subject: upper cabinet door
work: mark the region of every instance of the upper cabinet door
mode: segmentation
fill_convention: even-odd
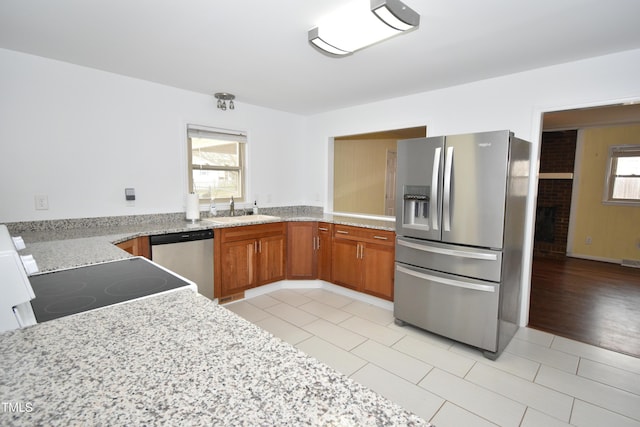
[[[441,220],[444,147],[444,137],[433,137],[431,138],[421,138],[398,141],[397,172],[396,217],[396,230],[398,235],[434,240],[440,240],[442,227]]]

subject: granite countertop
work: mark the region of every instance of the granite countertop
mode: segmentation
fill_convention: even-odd
[[[194,224],[186,221],[183,214],[168,214],[171,216],[158,216],[158,220],[141,223],[130,223],[117,217],[97,220],[88,219],[65,222],[57,221],[54,227],[40,228],[37,222],[31,227],[16,231],[10,229],[12,235],[21,235],[26,243],[27,248],[19,251],[20,255],[33,254],[39,268],[39,274],[98,263],[128,258],[132,255],[113,245],[136,237],[208,229],[215,229],[270,222],[275,220],[259,221],[234,224],[220,224],[204,219]],[[395,229],[395,223],[390,221],[308,212],[293,212],[275,213],[267,212],[266,214],[276,216],[278,221],[318,221],[392,231]]]
[[[290,426],[313,425],[369,426],[429,426],[427,422],[355,382],[197,293],[184,290],[58,319],[0,335],[0,399],[10,410],[0,411],[0,426],[44,425],[205,425]]]

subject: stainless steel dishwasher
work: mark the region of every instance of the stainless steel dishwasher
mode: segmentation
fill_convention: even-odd
[[[152,261],[196,283],[199,293],[214,300],[213,257],[213,239],[214,235],[212,230],[191,231],[150,236],[151,254]]]

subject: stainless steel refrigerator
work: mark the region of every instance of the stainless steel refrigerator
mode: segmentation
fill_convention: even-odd
[[[396,229],[397,234],[394,302],[394,315],[398,324],[407,323],[482,349],[486,357],[496,359],[518,329],[520,310],[522,257],[525,229],[526,200],[529,180],[530,144],[506,131],[501,131],[403,140],[398,142]]]

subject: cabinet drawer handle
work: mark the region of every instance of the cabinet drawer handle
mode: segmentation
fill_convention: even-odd
[[[318,230],[323,231],[328,231],[328,228],[323,227],[319,227]]]
[[[341,234],[349,234],[348,231],[340,230],[336,230],[336,233]]]
[[[384,240],[388,240],[388,238],[384,236],[380,236],[374,235],[374,237],[373,235],[374,239]]]

